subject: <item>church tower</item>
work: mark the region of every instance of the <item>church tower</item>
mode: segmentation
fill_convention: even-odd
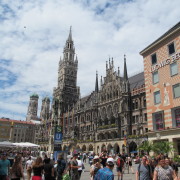
[[[124,123],[125,121],[124,127],[122,128],[126,135],[131,135],[132,133],[131,121],[132,117],[131,100],[130,84],[129,82],[127,70],[126,59],[126,55],[124,55],[124,73],[122,87],[122,95],[123,103],[122,112],[124,119]]]
[[[76,103],[79,98],[79,95],[80,91],[78,86],[77,88],[77,75],[78,65],[78,61],[77,54],[75,57],[75,52],[74,43],[72,37],[72,31],[70,27],[70,30],[68,38],[66,41],[65,46],[63,52],[63,58],[60,58],[58,72],[58,87],[54,88],[53,97],[53,111],[54,117],[58,122],[59,125],[60,123],[60,118],[63,113],[68,111],[68,110],[72,109],[73,105]]]
[[[37,114],[38,108],[38,102],[39,96],[36,94],[32,94],[30,97],[30,102],[29,103],[28,110],[26,118],[26,121],[34,120],[38,120]]]
[[[50,113],[50,101],[49,97],[45,97],[44,99],[43,97],[41,109],[40,118],[42,121],[47,121],[49,119]]]

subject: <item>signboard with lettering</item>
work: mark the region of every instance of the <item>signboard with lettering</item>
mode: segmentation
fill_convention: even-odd
[[[152,73],[163,67],[176,61],[180,58],[180,53],[177,53],[171,56],[171,57],[160,62],[156,64],[151,67],[151,71]]]
[[[54,140],[54,144],[61,144],[62,142],[62,126],[56,126],[55,129]]]

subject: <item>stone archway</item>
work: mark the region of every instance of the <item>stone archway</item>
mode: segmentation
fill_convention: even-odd
[[[135,151],[137,151],[137,145],[133,140],[129,145],[129,153]]]
[[[107,149],[108,153],[110,154],[114,154],[114,150],[112,145],[110,144],[108,144]]]
[[[120,153],[120,148],[118,144],[116,143],[114,146],[114,153],[116,154]]]
[[[93,151],[93,145],[91,143],[89,146],[89,151]]]
[[[101,152],[107,151],[106,150],[106,145],[104,143],[101,147]]]
[[[82,147],[82,151],[85,152],[86,152],[86,146],[84,144]]]

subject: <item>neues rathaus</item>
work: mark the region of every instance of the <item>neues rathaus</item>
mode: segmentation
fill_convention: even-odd
[[[120,153],[124,152],[128,153],[137,151],[138,145],[147,139],[146,133],[148,132],[147,125],[146,100],[145,95],[144,72],[139,73],[129,78],[126,63],[126,57],[124,56],[124,62],[123,77],[120,76],[120,69],[118,66],[118,71],[114,71],[114,64],[113,59],[106,60],[105,69],[106,73],[105,77],[98,78],[98,73],[95,74],[94,83],[94,90],[88,96],[80,98],[80,88],[77,84],[78,59],[75,55],[75,49],[74,42],[72,38],[71,28],[63,52],[63,59],[60,58],[58,70],[58,85],[53,91],[53,101],[50,107],[50,99],[46,96],[42,101],[42,105],[40,115],[41,122],[40,126],[38,143],[41,145],[41,150],[52,152],[54,147],[54,127],[60,124],[63,128],[63,141],[61,146],[62,150],[71,151],[75,149],[86,152],[93,151],[99,153],[105,150],[111,153]],[[35,102],[37,107],[38,95],[31,95],[27,119],[30,118],[31,112],[31,107]]]

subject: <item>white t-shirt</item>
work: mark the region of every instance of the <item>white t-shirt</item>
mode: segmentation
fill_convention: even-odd
[[[29,168],[27,167],[32,167],[33,161],[34,160],[29,160],[26,162],[26,167]]]
[[[82,166],[79,168],[78,169],[78,170],[82,170],[82,167],[83,164],[81,160],[77,160],[78,164],[78,166]]]

